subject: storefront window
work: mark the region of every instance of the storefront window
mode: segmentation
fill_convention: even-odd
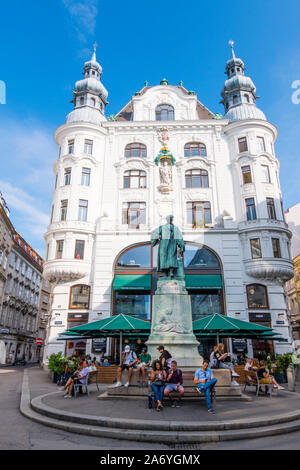
[[[143,320],[150,320],[150,294],[127,293],[122,293],[116,290],[115,299],[115,314],[122,314],[134,316],[139,318]]]
[[[143,245],[141,246],[133,247],[125,252],[119,259],[117,263],[117,267],[126,267],[130,268],[139,267],[144,267],[151,268],[151,245]]]
[[[211,267],[218,267],[219,269],[219,264],[218,260],[215,255],[205,248],[199,248],[198,246],[190,244],[186,244],[184,255],[184,268]]]
[[[70,308],[79,309],[88,309],[89,307],[89,297],[90,287],[86,285],[78,285],[71,287],[71,289]]]
[[[252,284],[254,285],[248,285],[246,289],[247,289],[248,308],[268,308],[268,305],[267,290],[265,286],[257,284]]]
[[[192,314],[192,320],[196,320],[205,316],[210,315],[215,313],[222,314],[221,295],[218,290],[213,291],[206,291],[208,292],[203,291],[200,293],[190,293],[191,298]]]

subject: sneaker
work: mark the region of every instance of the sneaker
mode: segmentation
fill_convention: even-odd
[[[208,412],[212,414],[215,414],[215,410],[212,408],[207,410],[209,411]]]
[[[285,390],[285,388],[284,387],[279,385],[278,388],[278,390]]]
[[[181,400],[180,402],[179,400],[175,402],[175,407],[179,408],[180,406],[181,408],[182,403],[181,405]]]
[[[127,383],[123,386],[128,387],[129,387],[129,382],[126,382]]]
[[[122,383],[121,382],[117,382],[114,387],[118,387],[122,386]]]
[[[239,386],[239,382],[238,384],[234,379],[231,384],[233,386]]]
[[[71,395],[65,395],[64,398],[69,399],[73,398],[72,397]]]
[[[234,370],[232,373],[232,377],[240,377],[240,375],[235,372]]]

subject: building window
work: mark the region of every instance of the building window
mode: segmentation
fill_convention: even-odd
[[[250,103],[249,95],[248,94],[244,94],[245,99],[247,103]]]
[[[193,143],[189,143],[185,144],[184,149],[184,156],[187,158],[198,156],[205,157],[207,156],[207,153],[205,144],[198,142],[191,142]]]
[[[15,258],[15,256],[13,252],[10,253],[9,264],[10,266],[14,266]]]
[[[274,258],[279,258],[283,257],[281,255],[280,241],[279,238],[272,238],[272,242],[273,254]]]
[[[190,170],[186,171],[185,176],[185,182],[186,188],[198,188],[202,187],[207,189],[209,185],[208,180],[208,173],[206,170],[198,169],[192,169],[194,170]]]
[[[130,315],[138,318],[144,320],[150,320],[150,315],[151,295],[143,293],[132,293],[128,292],[124,293],[121,291],[115,291],[115,314],[121,314]]]
[[[90,287],[87,285],[78,285],[71,287],[70,299],[70,303],[69,308],[72,309],[89,309],[89,305]]]
[[[81,97],[79,100],[79,102],[80,106],[84,105],[84,97]]]
[[[74,152],[74,140],[68,140],[68,154],[73,154]]]
[[[56,174],[55,179],[55,190],[57,188],[58,174]]]
[[[257,138],[257,146],[258,152],[264,152],[266,151],[264,138],[259,136]]]
[[[125,157],[128,158],[132,158],[136,157],[141,158],[146,158],[147,156],[147,149],[145,145],[140,143],[131,143],[125,146]]]
[[[119,257],[116,265],[117,267],[126,268],[140,268],[142,267],[147,268],[151,268],[151,245],[139,245],[141,246],[136,246],[128,249]]]
[[[262,175],[263,177],[262,182],[266,183],[270,183],[271,182],[270,180],[270,176],[269,169],[268,165],[261,165],[262,171]]]
[[[247,285],[246,287],[248,304],[248,308],[262,309],[266,309],[269,308],[268,302],[267,289],[265,286],[258,284],[253,284],[251,285]]]
[[[276,214],[275,210],[274,199],[272,198],[266,198],[267,205],[268,217],[270,219],[276,220]]]
[[[142,202],[129,202],[123,203],[122,214],[122,223],[128,225],[129,228],[139,228],[140,224],[146,224],[146,203]]]
[[[87,221],[87,215],[88,205],[88,201],[86,200],[81,200],[80,198],[79,202],[78,215],[78,220],[81,221]]]
[[[238,102],[238,96],[237,95],[233,95],[233,104],[237,104]]]
[[[93,151],[93,141],[91,140],[85,139],[84,144],[84,153],[87,154],[92,155]]]
[[[254,238],[256,239],[250,239],[251,255],[253,260],[254,259],[262,258],[262,254],[260,240],[259,238]]]
[[[15,270],[16,269],[18,272],[20,269],[20,261],[21,261],[19,257],[17,257],[16,262]]]
[[[70,185],[71,181],[71,168],[65,168],[64,173],[64,184],[66,185]]]
[[[85,242],[81,240],[76,240],[75,245],[75,251],[74,258],[77,259],[83,259],[84,257],[84,250]]]
[[[255,202],[254,198],[249,198],[245,200],[246,206],[246,210],[247,220],[256,220],[257,218],[256,213]]]
[[[91,104],[94,108],[96,104],[96,102],[95,98],[91,98]]]
[[[205,227],[205,225],[211,223],[211,211],[210,202],[187,202],[187,223],[192,224],[193,228],[198,228]]]
[[[89,186],[90,184],[90,179],[91,169],[89,168],[82,168],[81,183],[82,185]]]
[[[60,259],[62,258],[63,250],[64,240],[58,240],[56,243],[56,259]]]
[[[145,171],[137,170],[129,170],[124,172],[123,187],[126,188],[146,188],[146,173]]]
[[[67,212],[68,200],[62,200],[61,203],[60,217],[60,221],[65,221],[67,217]]]
[[[239,152],[243,152],[248,151],[247,138],[245,137],[241,137],[243,138],[239,138],[238,141]]]
[[[241,167],[243,179],[243,184],[247,184],[252,182],[251,171],[250,165],[246,165],[248,166],[243,166]]]
[[[156,119],[157,120],[161,121],[164,120],[174,120],[174,110],[173,106],[165,104],[163,104],[158,106],[157,107],[155,111]]]

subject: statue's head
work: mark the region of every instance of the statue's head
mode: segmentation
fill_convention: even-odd
[[[166,217],[167,223],[172,224],[173,222],[174,216],[173,215],[169,215]]]

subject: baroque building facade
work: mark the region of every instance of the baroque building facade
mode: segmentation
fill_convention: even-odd
[[[174,222],[181,230],[186,246],[184,265],[187,290],[191,296],[193,319],[216,312],[244,320],[271,326],[285,338],[283,342],[247,342],[248,354],[266,351],[281,353],[291,350],[291,336],[283,284],[294,275],[290,253],[290,232],[284,219],[279,174],[279,163],[274,151],[277,129],[256,105],[256,89],[250,77],[245,76],[243,60],[236,58],[233,48],[226,66],[227,79],[221,93],[226,115],[214,114],[201,103],[195,93],[184,88],[181,81],[178,86],[170,85],[165,78],[156,86],[145,85],[116,116],[104,117],[108,93],[101,81],[102,67],[97,61],[95,49],[91,60],[84,64],[84,78],[76,83],[74,93],[74,109],[68,115],[65,123],[54,133],[60,156],[54,164],[55,184],[50,224],[45,235],[47,252],[43,276],[54,284],[51,316],[45,352],[46,359],[54,352],[61,351],[68,355],[76,349],[85,348],[84,341],[65,343],[57,338],[66,328],[119,313],[124,313],[151,320],[152,296],[155,292],[158,275],[156,271],[156,248],[150,245],[151,231],[164,222],[167,215],[174,214]],[[199,351],[207,353],[211,344],[202,343]],[[91,353],[91,343],[87,341],[86,352]],[[229,347],[235,352],[235,344],[230,342]]]

